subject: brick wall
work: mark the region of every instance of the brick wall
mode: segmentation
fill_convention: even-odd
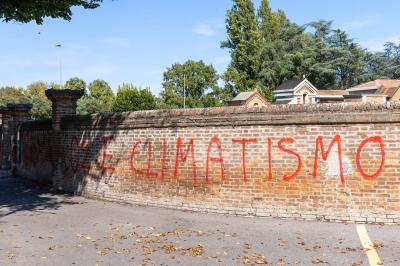
[[[400,104],[388,103],[384,105],[372,104],[338,104],[269,106],[257,108],[244,108],[240,107],[119,113],[106,115],[78,116],[69,116],[62,119],[60,131],[52,131],[49,122],[31,122],[23,124],[21,135],[22,157],[17,170],[25,176],[43,181],[50,182],[55,186],[87,196],[137,204],[232,214],[349,221],[400,223],[399,189],[400,177]]]

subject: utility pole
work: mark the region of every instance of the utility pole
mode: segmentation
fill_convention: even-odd
[[[184,109],[186,109],[186,74],[184,74],[184,79],[183,94],[183,101]]]
[[[60,48],[59,57],[59,72],[60,84],[60,88],[62,88],[63,87],[62,82],[62,64],[61,53],[61,49],[62,45],[61,44],[57,44],[56,47],[59,48]]]

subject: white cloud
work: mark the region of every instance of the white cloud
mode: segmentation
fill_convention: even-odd
[[[207,23],[200,23],[198,24],[190,30],[192,32],[199,35],[209,37],[216,35],[217,31],[214,27]]]
[[[400,41],[400,35],[396,35],[394,36],[390,36],[385,38],[375,39],[371,39],[361,42],[361,46],[368,49],[373,52],[382,51],[384,48],[384,44],[388,42],[392,42],[399,43]]]

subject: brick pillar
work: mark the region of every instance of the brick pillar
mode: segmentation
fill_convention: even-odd
[[[61,127],[61,123],[62,117],[70,115],[76,115],[77,102],[79,98],[83,96],[84,92],[83,90],[64,90],[50,89],[45,92],[47,97],[52,101],[52,128],[56,131],[60,131]]]
[[[7,108],[5,107],[0,107],[1,121],[1,125],[0,144],[0,169],[6,168],[6,158],[8,158],[9,150],[5,136],[6,133],[8,128],[8,123]]]
[[[53,170],[52,184],[55,189],[60,190],[69,190],[68,188],[70,180],[64,180],[62,171],[63,159],[63,154],[65,150],[64,144],[59,140],[62,138],[61,123],[64,116],[72,115],[76,115],[77,102],[79,98],[83,96],[84,92],[83,90],[61,90],[51,89],[46,91],[46,95],[52,102],[52,127],[53,131],[51,132],[50,143],[52,148],[51,155],[51,162]]]
[[[17,141],[18,127],[22,122],[27,121],[31,119],[30,112],[32,105],[30,104],[8,104],[7,107],[2,109],[2,121],[1,156],[1,169],[8,169],[16,162],[17,148]]]

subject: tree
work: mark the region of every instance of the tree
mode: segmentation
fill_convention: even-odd
[[[77,90],[84,90],[86,95],[86,82],[83,80],[77,77],[73,77],[66,81],[66,82],[64,86],[64,89]]]
[[[19,88],[10,86],[5,86],[7,87],[1,87],[0,90],[0,106],[5,106],[10,103],[29,103],[29,100],[24,94],[23,88]]]
[[[392,77],[392,73],[388,73],[387,70],[390,69],[390,64],[392,63],[388,59],[383,52],[371,53],[373,52],[366,52],[363,57],[362,59],[363,73],[360,77],[360,81],[362,82],[366,82],[377,79],[389,79]]]
[[[227,12],[226,25],[228,40],[221,42],[221,47],[229,49],[231,57],[231,62],[223,76],[226,84],[225,88],[233,97],[240,92],[256,89],[260,52],[261,36],[257,21],[253,4],[251,0],[234,0],[234,6]]]
[[[52,103],[51,102],[46,96],[45,94],[45,90],[48,89],[48,85],[46,83],[42,82],[38,81],[40,82],[35,82],[27,86],[25,93],[26,96],[33,105],[32,109],[31,110],[31,114],[33,119],[44,119],[51,118]]]
[[[270,100],[273,100],[273,90],[285,80],[290,79],[300,79],[308,70],[313,61],[310,48],[312,41],[309,35],[304,32],[304,28],[290,22],[283,11],[272,12],[268,0],[263,0],[258,11],[258,21],[261,33],[262,39],[260,57],[260,63],[258,69],[258,87],[261,93]]]
[[[96,80],[91,83],[90,83],[88,87],[90,95],[90,96],[99,101],[110,107],[111,107],[112,102],[114,97],[114,94],[111,88],[107,82],[103,80]]]
[[[96,113],[103,113],[110,112],[114,96],[113,92],[111,88],[106,81],[102,80],[96,80],[90,83],[88,87],[89,91],[89,95],[86,95],[79,99],[77,103],[77,110],[78,114],[84,115]]]
[[[390,78],[396,79],[400,79],[400,43],[396,45],[396,44],[392,42],[389,42],[385,44],[384,56],[389,62],[389,66],[387,70],[390,74],[387,74],[392,77]]]
[[[81,115],[85,115],[97,113],[105,113],[110,112],[110,106],[99,100],[90,96],[86,95],[85,95],[77,101],[77,113]]]
[[[93,9],[98,7],[103,0],[59,0],[55,1],[33,0],[0,0],[0,19],[6,22],[14,21],[19,22],[26,23],[34,21],[38,24],[42,24],[45,17],[60,18],[70,21],[72,14],[71,7],[82,7],[86,9]]]
[[[362,73],[362,62],[363,52],[353,40],[349,38],[348,34],[338,28],[337,30],[333,30],[332,34],[329,38],[328,44],[332,54],[332,59],[330,60],[332,67],[334,67],[336,71],[336,87],[343,88],[348,88],[358,83],[358,79]]]
[[[219,77],[216,71],[212,65],[207,65],[202,61],[197,61],[189,60],[182,64],[177,63],[173,65],[164,72],[164,81],[162,85],[164,89],[160,94],[162,100],[166,106],[164,107],[173,108],[184,108],[184,98],[185,100],[185,105],[190,108],[201,107],[208,107],[220,105],[220,101],[219,97],[221,93],[218,86],[218,81]]]
[[[156,102],[155,98],[151,92],[149,88],[142,88],[136,87],[131,84],[124,84],[121,86],[119,86],[118,91],[112,105],[112,111],[115,112],[133,111],[144,110],[151,110],[156,108]]]

